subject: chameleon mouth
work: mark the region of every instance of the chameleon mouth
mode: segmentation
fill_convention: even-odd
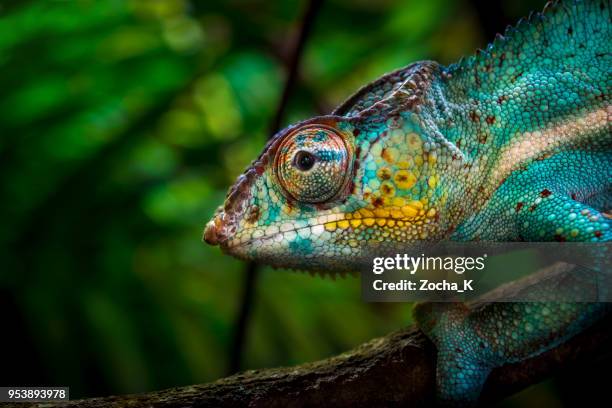
[[[222,249],[228,252],[232,252],[243,248],[252,246],[257,243],[262,244],[277,240],[279,244],[284,240],[289,242],[295,239],[296,235],[304,239],[311,239],[326,233],[332,234],[339,231],[350,229],[359,229],[362,225],[371,228],[393,228],[397,226],[405,228],[409,226],[423,225],[424,224],[420,219],[417,223],[404,220],[402,224],[398,224],[398,219],[381,217],[373,218],[373,222],[369,223],[350,224],[348,220],[341,218],[342,214],[328,217],[336,221],[321,222],[320,220],[314,219],[315,222],[299,227],[280,229],[278,228],[272,233],[248,237],[238,237],[232,236],[219,243]],[[216,228],[211,225],[211,229]]]
[[[399,241],[410,242],[432,240],[434,231],[427,224],[435,222],[437,213],[415,205],[398,210],[379,209],[375,210],[359,209],[350,214],[340,213],[324,214],[312,218],[273,224],[268,226],[256,225],[239,227],[247,209],[241,208],[239,212],[229,211],[223,207],[219,207],[213,218],[207,223],[203,236],[203,240],[210,245],[219,245],[224,252],[245,260],[253,260],[270,251],[282,251],[282,248],[295,241],[297,237],[307,240],[323,236],[327,241],[335,235],[336,244],[343,245],[345,240],[351,241],[344,232],[358,229],[387,230],[402,229],[404,234],[394,234]],[[332,234],[327,239],[324,234]],[[355,246],[354,242],[347,245]]]
[[[299,234],[300,231],[324,229],[322,225],[318,226],[314,225],[278,232],[273,234],[256,237],[249,238],[245,240],[241,240],[236,238],[227,240],[219,245],[225,250],[228,251],[237,250],[246,247],[251,246],[256,243],[263,243],[276,240],[275,239],[281,240],[286,238],[288,234]]]
[[[275,268],[280,268],[332,277],[337,275],[354,274],[370,267],[373,257],[396,252],[399,244],[406,251],[406,244],[414,244],[420,241],[415,233],[400,237],[400,234],[390,234],[396,238],[385,244],[380,239],[390,233],[389,229],[401,228],[407,231],[411,229],[415,230],[423,227],[432,220],[424,217],[410,220],[401,220],[391,217],[378,217],[350,220],[345,218],[346,214],[328,214],[299,221],[299,223],[282,223],[266,226],[253,226],[236,232],[236,225],[221,209],[207,225],[204,234],[204,240],[211,245],[218,245],[223,252],[244,261],[260,262]],[[296,257],[291,245],[301,244],[309,240],[313,242],[324,241],[336,247],[324,257],[316,251]],[[364,229],[378,230],[379,238],[359,240],[351,239],[351,230]]]

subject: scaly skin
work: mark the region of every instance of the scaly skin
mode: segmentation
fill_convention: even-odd
[[[426,241],[554,241],[608,242],[612,240],[612,221],[604,214],[612,208],[612,143],[610,118],[611,52],[610,6],[608,0],[548,5],[544,12],[523,20],[494,41],[486,50],[446,68],[434,62],[419,62],[384,76],[363,88],[330,115],[311,119],[278,132],[229,192],[225,203],[206,227],[205,240],[238,257],[282,267],[316,270],[331,273],[360,270],[382,253],[401,253],[407,244]],[[494,367],[542,353],[592,324],[609,310],[606,303],[489,303],[471,310],[463,305],[422,304],[415,311],[418,322],[438,348],[438,394],[441,401],[453,405],[475,404],[488,373]],[[546,287],[536,289],[545,295]]]

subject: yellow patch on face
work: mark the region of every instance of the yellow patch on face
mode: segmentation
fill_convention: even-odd
[[[359,211],[364,218],[369,218],[374,216],[374,213],[371,211],[365,208],[363,208],[359,210]]]
[[[388,210],[382,208],[378,208],[374,210],[374,213],[377,218],[388,218],[389,216],[390,215]]]
[[[364,218],[363,221],[364,225],[368,226],[369,227],[375,224],[375,219],[373,218]]]
[[[342,220],[337,222],[338,227],[342,229],[347,229],[349,226],[350,225],[348,220]]]
[[[432,218],[436,215],[436,211],[435,208],[431,208],[427,211],[426,215],[428,218]]]
[[[351,228],[352,227],[356,229],[361,225],[361,220],[359,219],[354,219],[350,221]]]
[[[401,189],[408,189],[414,186],[417,180],[415,175],[411,172],[406,170],[398,170],[394,176],[394,181],[397,187]]]
[[[423,209],[424,205],[425,204],[421,201],[417,200],[414,200],[410,202],[409,201],[408,205],[417,209]]]
[[[418,209],[408,205],[401,207],[401,211],[404,216],[409,219],[414,218],[418,215]]]
[[[336,230],[337,227],[337,223],[335,222],[328,222],[330,223],[325,223],[324,226],[325,230],[332,232]]]
[[[404,217],[404,215],[402,211],[398,209],[392,209],[390,212],[391,217],[395,219],[400,219]]]
[[[377,218],[376,221],[377,225],[381,226],[381,227],[385,225],[387,221],[385,218]]]
[[[390,180],[391,178],[392,173],[390,169],[387,167],[382,167],[378,169],[377,173],[377,177],[381,180]]]
[[[389,163],[395,163],[398,159],[400,154],[398,149],[393,147],[389,147],[391,148],[386,148],[382,150],[381,155],[384,160]]]
[[[393,197],[395,194],[395,188],[392,183],[388,182],[390,181],[386,181],[381,184],[380,190],[383,195],[389,197]]]
[[[406,199],[402,197],[394,197],[392,201],[392,205],[396,207],[401,207],[405,205],[406,203]]]

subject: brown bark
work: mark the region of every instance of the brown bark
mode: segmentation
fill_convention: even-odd
[[[324,360],[295,367],[248,371],[207,384],[181,387],[143,394],[105,397],[59,403],[44,404],[48,407],[85,407],[92,408],[112,406],[151,407],[155,406],[186,407],[238,406],[261,407],[305,407],[309,406],[346,407],[406,406],[417,407],[426,407],[434,405],[435,348],[417,328],[407,328],[373,340],[341,355]],[[484,389],[483,398],[484,403],[497,401],[556,373],[560,370],[572,367],[579,369],[609,350],[612,339],[612,318],[607,318],[595,326],[555,349],[532,359],[499,368],[493,371]]]
[[[346,353],[327,359],[294,367],[247,371],[211,383],[175,388],[143,394],[116,396],[44,404],[45,407],[81,407],[94,408],[112,406],[151,407],[157,406],[190,407],[246,406],[251,407],[308,407],[315,406],[338,407],[388,407],[397,406],[428,407],[434,405],[436,351],[434,346],[418,328],[410,327],[370,341]],[[486,383],[482,397],[482,404],[498,401],[567,368],[586,370],[588,364],[609,351],[612,344],[612,315],[608,315],[594,326],[561,345],[534,358],[495,369]],[[529,277],[502,287],[486,296],[486,302],[501,298],[571,269],[568,264],[557,264],[542,271],[538,277]],[[23,403],[14,405],[23,408]]]

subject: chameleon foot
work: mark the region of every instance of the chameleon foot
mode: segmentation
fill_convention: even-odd
[[[436,346],[438,351],[437,358],[436,389],[438,402],[444,407],[469,407],[476,404],[480,395],[482,388],[492,368],[489,357],[483,342],[479,340],[475,332],[464,324],[469,315],[469,309],[462,303],[420,303],[415,308],[415,316],[420,327]]]

